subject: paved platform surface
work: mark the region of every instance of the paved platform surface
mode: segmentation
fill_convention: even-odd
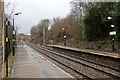
[[[120,58],[120,53],[115,53],[109,52],[99,51],[86,49],[82,49],[69,47],[65,46],[57,45],[47,45],[50,47],[56,47],[65,49],[72,50],[76,51],[85,52],[97,55],[106,56],[116,58]]]
[[[34,50],[28,46],[26,45],[19,45],[17,51],[15,63],[14,63],[12,72],[11,77],[12,78],[73,78],[73,77],[61,69],[55,65],[39,54]]]
[[[2,72],[0,70],[0,80],[2,79],[2,73],[1,75]]]

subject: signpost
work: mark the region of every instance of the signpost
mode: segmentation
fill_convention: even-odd
[[[114,31],[115,29],[113,28],[116,27],[112,24],[111,26],[113,29],[113,31],[110,32],[109,33],[110,36],[113,36],[112,41],[112,51],[115,51],[114,44],[115,37],[116,33],[116,31]],[[112,17],[108,17],[108,20],[112,20]]]
[[[5,55],[6,67],[6,77],[8,77],[8,58],[9,52],[8,39],[8,18],[6,18],[6,23],[5,21],[6,26],[5,24],[6,30],[6,34],[5,47]]]

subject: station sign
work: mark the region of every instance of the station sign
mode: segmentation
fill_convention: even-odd
[[[15,34],[15,31],[13,29],[13,34]]]
[[[116,31],[111,31],[113,32],[109,32],[109,35],[116,35]]]

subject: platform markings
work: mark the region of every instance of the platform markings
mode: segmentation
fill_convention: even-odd
[[[41,55],[40,54],[38,55],[44,59],[46,59],[47,63],[48,62],[57,68],[61,71],[66,74],[72,78],[75,78],[69,74],[56,65]],[[38,54],[38,53],[37,52],[37,54]]]
[[[57,68],[61,71],[69,76],[69,77],[74,78],[73,76],[72,76],[68,73],[53,63],[41,55],[36,51],[34,50],[38,55],[39,56],[44,59],[46,59],[47,63],[48,62]],[[29,45],[28,47],[30,48]],[[32,47],[31,49],[33,50]]]

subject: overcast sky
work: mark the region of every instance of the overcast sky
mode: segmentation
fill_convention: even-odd
[[[26,34],[30,34],[30,30],[32,26],[36,25],[41,21],[39,20],[46,19],[53,19],[55,17],[59,17],[57,16],[64,17],[68,14],[69,14],[70,10],[70,1],[72,0],[13,0],[15,1],[14,5],[15,3],[15,11],[13,12],[21,12],[22,14],[23,15],[15,16],[15,25],[21,28],[18,29],[20,30],[18,31]]]

